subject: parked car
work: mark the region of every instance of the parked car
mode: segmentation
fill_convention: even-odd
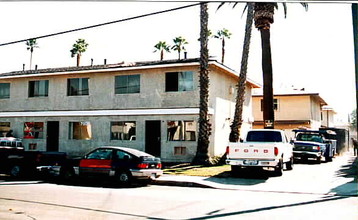
[[[80,159],[67,160],[67,162],[60,165],[50,167],[50,173],[63,179],[69,179],[75,176],[82,177],[100,177],[98,178],[108,177],[123,185],[128,185],[135,180],[144,180],[148,181],[157,178],[163,174],[161,161],[160,159],[149,154],[135,149],[115,146],[103,146],[105,147],[100,147],[93,150]]]
[[[252,129],[254,130],[249,130],[244,140],[240,143],[234,143],[230,142],[226,149],[227,156],[226,163],[231,165],[232,172],[239,172],[241,168],[251,168],[255,167],[260,168],[272,168],[277,176],[281,176],[284,165],[285,165],[287,170],[293,170],[293,147],[282,130],[274,129]]]

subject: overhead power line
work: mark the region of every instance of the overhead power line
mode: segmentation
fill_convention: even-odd
[[[60,35],[84,30],[103,26],[126,21],[142,18],[155,15],[166,13],[183,9],[200,5],[200,3],[195,3],[197,4],[193,4],[174,8],[161,11],[154,12],[136,16],[131,17],[113,21],[83,27],[65,31],[49,34],[30,38],[14,41],[5,43],[1,43],[0,46],[4,46],[18,43],[22,42],[26,42],[27,40],[34,39],[38,39],[50,37],[58,35]]]

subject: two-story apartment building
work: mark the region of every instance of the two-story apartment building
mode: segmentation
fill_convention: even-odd
[[[314,129],[318,130],[322,125],[322,107],[328,104],[326,102],[318,93],[313,93],[302,90],[293,90],[289,91],[274,92],[274,105],[275,121],[274,128],[285,130],[287,135],[292,137],[293,133],[291,131],[294,129],[301,128]],[[253,102],[254,128],[263,128],[263,97],[262,93],[260,94],[253,94]]]
[[[31,150],[65,151],[71,155],[81,155],[95,147],[105,145],[123,146],[139,149],[160,157],[166,162],[186,162],[191,161],[196,152],[198,133],[199,101],[199,59],[186,59],[151,62],[142,62],[127,64],[120,64],[46,69],[13,72],[0,74],[0,133],[4,134],[11,129],[16,137],[22,138],[26,149]],[[210,60],[209,114],[212,125],[209,152],[211,156],[224,153],[230,130],[230,124],[234,111],[238,74],[229,68],[213,60]],[[251,89],[260,87],[255,82],[248,80],[246,87],[246,91],[243,129],[251,128],[252,124],[252,104]]]

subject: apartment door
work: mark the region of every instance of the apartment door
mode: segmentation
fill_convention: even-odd
[[[145,126],[145,152],[146,152],[154,156],[160,157],[161,155],[161,121],[146,121]]]
[[[58,151],[59,149],[59,121],[48,121],[47,124],[47,131],[46,146],[46,150],[49,151]]]

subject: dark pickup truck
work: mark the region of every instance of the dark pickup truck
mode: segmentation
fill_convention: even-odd
[[[320,163],[322,158],[324,158],[326,162],[332,161],[336,151],[336,140],[327,139],[325,136],[326,131],[310,130],[293,130],[295,133],[295,138],[293,152],[295,160],[299,159],[302,160],[313,159]]]
[[[62,152],[31,151],[25,151],[22,143],[21,139],[15,138],[0,138],[0,173],[9,175],[13,177],[33,177],[41,173],[38,168],[43,166],[45,167],[55,165],[61,163],[66,159],[66,153]]]

